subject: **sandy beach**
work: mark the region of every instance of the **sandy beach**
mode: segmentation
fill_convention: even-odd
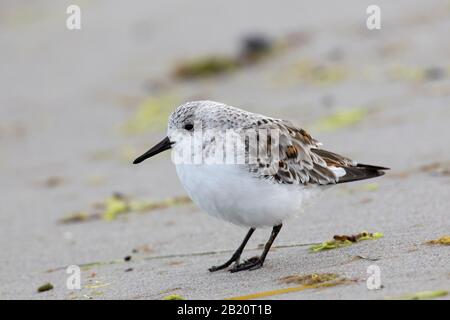
[[[450,41],[446,41],[450,27],[450,1],[378,1],[382,16],[381,30],[367,30],[366,23],[368,1],[346,1],[344,5],[330,1],[244,2],[180,1],[78,1],[82,14],[81,30],[66,29],[66,7],[73,2],[65,1],[2,1],[0,8],[0,194],[0,299],[161,299],[173,295],[189,299],[265,298],[270,299],[379,299],[407,297],[424,291],[450,291],[449,245],[428,242],[450,235],[449,197],[450,193]],[[182,102],[201,99],[216,100],[254,112],[290,120],[308,131],[328,149],[360,161],[392,168],[384,177],[333,187],[312,207],[286,222],[262,270],[232,274],[226,271],[210,273],[208,267],[226,261],[243,238],[247,230],[210,217],[195,206],[186,197],[167,152],[134,167],[132,160],[164,137],[168,115]],[[382,237],[328,250],[313,251],[310,246],[333,239],[333,235],[353,235],[363,231],[382,233]],[[263,37],[271,46],[262,59],[234,65],[232,60],[242,55],[248,37]],[[285,281],[286,276],[333,274],[339,281],[329,286],[302,287],[301,283]],[[213,57],[222,59],[222,68],[208,75],[186,76],[186,65]],[[259,254],[271,230],[257,230],[244,253],[245,258]],[[66,267],[73,264],[81,267],[81,289],[68,289]],[[367,288],[369,265],[380,269],[382,287],[375,291]],[[39,286],[51,282],[53,289],[38,293]],[[450,295],[442,294],[438,299],[448,299]]]

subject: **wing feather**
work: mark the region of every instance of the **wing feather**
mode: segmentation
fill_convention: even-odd
[[[259,140],[259,129],[265,129],[266,132],[271,129],[278,129],[279,135],[278,144],[279,156],[278,160],[272,157],[262,158],[258,158],[256,164],[250,164],[250,169],[256,176],[268,179],[276,183],[285,184],[311,184],[326,185],[353,181],[371,178],[384,174],[383,170],[388,170],[388,168],[359,164],[348,158],[320,148],[321,143],[314,139],[303,129],[297,128],[289,122],[282,120],[266,118],[265,121],[257,121],[254,126],[257,130],[258,142]],[[268,149],[272,148],[271,143],[273,143],[269,136],[268,141]]]

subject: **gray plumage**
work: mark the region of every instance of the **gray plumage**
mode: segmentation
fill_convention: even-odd
[[[263,130],[278,129],[279,135],[279,158],[275,159],[270,157],[263,159],[258,159],[256,164],[248,164],[246,169],[256,177],[269,180],[281,184],[299,184],[304,185],[311,184],[326,185],[361,180],[383,175],[388,168],[376,166],[360,164],[348,158],[320,148],[321,144],[303,129],[297,127],[288,121],[269,117],[245,111],[222,103],[211,101],[192,101],[179,106],[171,115],[169,121],[169,130],[183,129],[188,125],[194,125],[195,121],[201,119],[202,129],[217,129],[221,130],[234,129],[239,130],[256,129],[258,141],[261,136],[257,133]],[[247,145],[246,151],[248,152],[256,146]],[[269,137],[268,144],[270,149],[271,142]]]

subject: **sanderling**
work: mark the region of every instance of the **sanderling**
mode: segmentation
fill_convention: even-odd
[[[376,177],[382,175],[387,168],[370,165],[360,164],[348,158],[320,148],[321,144],[304,130],[294,126],[291,122],[248,112],[225,104],[211,101],[196,101],[182,104],[169,117],[167,137],[133,162],[136,164],[165,150],[172,149],[172,159],[181,182],[190,197],[201,209],[209,214],[237,225],[248,227],[249,230],[241,244],[228,261],[221,265],[209,268],[211,272],[226,268],[233,264],[229,271],[253,270],[262,267],[269,250],[281,228],[284,219],[297,214],[322,191],[332,185]],[[240,256],[255,229],[262,227],[273,227],[271,235],[263,250],[261,256],[252,258],[240,263]],[[230,136],[237,137],[230,148]],[[226,151],[236,153],[229,157]],[[195,137],[200,137],[200,145]],[[219,141],[226,141],[222,145]]]

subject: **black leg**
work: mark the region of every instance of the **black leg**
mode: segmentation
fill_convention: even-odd
[[[223,264],[218,266],[214,266],[208,269],[211,273],[212,272],[220,270],[226,268],[232,264],[234,262],[238,262],[243,251],[247,243],[255,230],[255,228],[251,228],[248,232],[246,236],[241,244],[228,261]]]
[[[275,239],[280,231],[282,227],[281,223],[280,225],[274,226],[270,237],[264,248],[263,252],[260,257],[255,257],[251,258],[240,264],[236,264],[231,270],[230,268],[230,272],[236,272],[244,270],[254,270],[262,267],[266,257]]]

